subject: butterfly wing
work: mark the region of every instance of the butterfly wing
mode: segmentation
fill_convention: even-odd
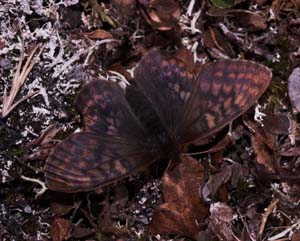
[[[202,139],[220,130],[247,110],[254,104],[267,88],[272,77],[271,71],[266,67],[260,64],[244,60],[222,60],[217,62],[205,65],[201,68],[195,82],[194,89],[191,95],[190,102],[186,107],[186,112],[190,113],[185,120],[184,124],[181,128],[186,131],[185,135],[182,139],[182,142],[193,142],[198,139]]]
[[[112,138],[103,138],[99,136],[91,133],[84,132],[74,134],[57,145],[55,149],[47,160],[45,168],[46,172],[46,182],[48,187],[52,190],[71,193],[92,190],[102,185],[106,185],[119,180],[137,171],[149,163],[149,156],[139,153],[127,153],[128,147],[117,142],[114,142]]]
[[[224,60],[214,63],[202,66],[198,75],[194,78],[193,74],[188,72],[184,64],[173,58],[163,55],[157,50],[151,50],[141,61],[135,72],[135,80],[139,88],[150,101],[160,116],[162,123],[168,131],[170,136],[179,144],[183,144],[196,141],[198,139],[204,138],[219,130],[248,109],[261,95],[266,89],[269,84],[271,77],[271,73],[269,69],[261,65],[249,61],[229,60]]]
[[[179,136],[183,135],[184,130],[177,129],[183,119],[185,108],[193,87],[194,78],[193,74],[187,71],[183,63],[169,56],[161,54],[158,50],[152,49],[144,56],[135,70],[134,75],[134,79],[138,88],[147,98],[157,113],[160,118],[161,123],[168,132],[168,134],[176,143]]]
[[[124,90],[120,88],[118,84],[109,82],[95,80],[82,87],[77,99],[78,107],[83,116],[83,132],[72,135],[58,144],[50,155],[46,162],[45,170],[46,174],[46,181],[49,188],[56,191],[69,192],[89,191],[98,186],[108,184],[129,175],[152,162],[154,158],[141,141],[146,138],[146,133],[139,122],[132,113],[126,101]]]

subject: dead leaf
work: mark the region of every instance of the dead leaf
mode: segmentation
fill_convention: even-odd
[[[61,129],[58,125],[54,124],[53,124],[49,126],[38,136],[38,137],[31,142],[28,146],[41,146],[43,147],[48,146],[49,142],[51,142],[54,138],[56,135]]]
[[[284,150],[280,151],[280,155],[283,156],[288,157],[299,156],[300,154],[300,147],[298,146],[294,147],[290,147],[288,150]]]
[[[208,209],[202,200],[199,193],[199,189],[203,182],[203,166],[194,159],[186,156],[182,159],[180,163],[174,167],[167,170],[163,177],[162,189],[165,203],[159,206],[159,208],[155,211],[151,224],[150,222],[149,231],[153,234],[159,234],[163,235],[174,234],[178,234],[192,238],[195,238],[202,229],[201,224],[208,214]]]
[[[255,2],[259,5],[263,5],[269,0],[255,0]]]
[[[180,16],[180,7],[176,1],[172,0],[152,0],[148,1],[140,0],[139,2],[146,8],[146,12],[142,12],[147,22],[155,28],[162,31],[166,31],[171,29],[175,27],[177,24],[179,20]]]
[[[210,208],[210,214],[211,212],[209,228],[217,235],[220,240],[229,241],[237,240],[233,237],[233,232],[231,226],[231,222],[233,218],[233,212],[231,208],[227,205],[223,203],[217,202],[219,203],[212,204]]]
[[[112,34],[106,31],[101,29],[98,29],[96,30],[88,33],[84,33],[85,36],[91,39],[111,39],[113,38]]]
[[[80,239],[87,238],[89,236],[95,233],[95,230],[92,228],[83,227],[80,225],[76,225],[73,230],[72,234],[72,238]],[[86,240],[88,239],[84,239]]]
[[[298,67],[299,68],[295,68],[291,74],[288,79],[288,92],[290,100],[294,108],[299,112],[300,112],[300,68]]]
[[[213,27],[209,27],[208,32],[207,30],[204,34],[204,38],[203,40],[205,47],[210,48],[215,48],[217,49],[224,54],[232,58],[236,58],[236,55],[231,45],[228,40],[218,29]]]
[[[68,214],[73,208],[74,210],[74,203],[73,205],[69,204],[65,204],[57,202],[51,202],[50,205],[52,213],[53,213],[57,216],[62,216]]]
[[[267,114],[263,121],[264,129],[267,132],[271,133],[275,135],[285,135],[289,134],[289,130],[290,124],[289,118],[286,113],[285,115],[284,113],[282,114]]]
[[[249,13],[247,20],[249,21],[248,24],[254,28],[256,30],[265,30],[269,27],[268,26],[266,22],[267,20],[265,18],[258,14],[252,13],[250,15]]]
[[[128,24],[128,23],[132,18],[134,14],[136,11],[136,0],[113,0],[112,3],[116,8],[117,12],[117,16],[116,16],[123,25]]]
[[[193,56],[192,52],[186,49],[179,49],[175,52],[174,57],[175,58],[180,61],[184,63],[186,67],[189,72],[194,72],[194,67],[195,69],[194,63]]]
[[[53,241],[61,241],[66,240],[71,237],[71,233],[73,228],[73,224],[68,220],[63,218],[55,218],[51,226],[51,237]]]
[[[206,200],[210,201],[209,195],[213,193],[217,193],[217,192],[221,186],[222,185],[226,183],[231,179],[233,186],[236,187],[240,176],[242,172],[242,168],[240,164],[236,163],[235,163],[231,165],[222,166],[221,171],[214,175],[215,176],[210,177],[209,181],[203,186],[202,191],[202,195],[204,200]]]
[[[54,124],[49,126],[42,132],[40,136],[39,136],[28,144],[26,148],[32,148],[38,146],[38,149],[34,151],[35,152],[28,156],[28,160],[46,159],[51,152],[55,145],[54,139],[56,135],[61,129],[58,125]]]
[[[300,241],[300,231],[295,231],[292,236],[291,239],[291,241]]]
[[[268,27],[267,23],[267,19],[259,13],[255,12],[255,13],[251,11],[242,9],[226,9],[214,8],[210,8],[207,14],[211,16],[218,17],[229,17],[234,19],[236,23],[245,27],[252,27],[252,30],[258,31],[262,30],[266,30]]]
[[[254,152],[256,156],[256,161],[258,164],[262,164],[269,172],[274,173],[275,173],[276,166],[279,156],[277,152],[278,151],[278,147],[277,147],[275,135],[272,134],[267,132],[262,128],[255,123],[249,121],[248,124],[255,132],[253,136],[252,137],[252,145]]]

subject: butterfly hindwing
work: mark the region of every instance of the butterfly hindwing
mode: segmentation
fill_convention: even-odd
[[[46,181],[49,188],[56,191],[67,192],[72,192],[89,191],[99,186],[108,184],[121,179],[137,171],[145,165],[147,159],[142,160],[143,156],[139,154],[136,156],[135,154],[129,155],[122,153],[122,145],[119,143],[112,142],[112,138],[104,139],[100,136],[85,132],[81,132],[72,135],[57,145],[53,152],[46,163]]]
[[[146,134],[142,126],[131,111],[125,99],[125,92],[115,83],[95,80],[82,87],[77,99],[78,108],[83,117],[83,132],[72,135],[58,144],[48,158],[46,164],[46,177],[47,185],[53,190],[67,192],[75,192],[91,190],[100,185],[104,185],[129,175],[152,162],[154,158],[147,148],[143,144],[142,140],[146,138]]]

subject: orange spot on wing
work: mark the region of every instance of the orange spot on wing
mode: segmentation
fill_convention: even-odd
[[[229,95],[232,90],[232,85],[226,84],[225,85],[224,83],[223,88],[224,93],[228,95],[228,93]]]
[[[237,77],[240,81],[242,79],[245,77],[245,74],[243,73],[239,73]]]
[[[245,77],[247,78],[245,79],[252,80],[254,76],[254,75],[250,73],[247,73]]]
[[[236,74],[234,73],[230,73],[229,75],[228,73],[228,78],[233,79],[237,78],[236,77]]]
[[[235,100],[234,102],[235,104],[240,106],[242,99],[243,101],[244,95],[242,94],[240,94]]]
[[[224,108],[227,109],[231,108],[232,104],[232,98],[227,98],[224,103]]]
[[[220,92],[220,90],[222,86],[222,84],[218,82],[214,82],[212,85],[212,91],[215,96],[217,96]]]
[[[215,73],[215,77],[221,78],[221,76],[222,78],[224,74],[223,73],[223,72],[219,71]]]
[[[212,115],[208,113],[206,114],[205,115],[205,116],[207,123],[209,127],[210,128],[214,128],[216,124],[215,121],[215,117]]]

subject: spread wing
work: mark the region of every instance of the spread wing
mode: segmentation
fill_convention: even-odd
[[[162,54],[157,50],[151,50],[141,61],[135,72],[135,80],[138,87],[153,105],[161,119],[161,121],[171,137],[176,143],[181,144],[189,143],[208,136],[219,130],[247,110],[262,94],[266,89],[271,79],[271,74],[270,70],[262,65],[248,61],[238,60],[224,60],[202,66],[198,74],[195,78],[193,74],[188,72],[184,64],[171,57]]]
[[[189,103],[186,107],[189,114],[186,118],[182,128],[187,132],[181,141],[185,142],[195,142],[212,134],[223,128],[250,108],[266,90],[272,78],[272,73],[268,68],[260,64],[244,60],[222,60],[211,64],[203,65],[196,79],[195,85],[193,86],[194,90]]]
[[[45,170],[47,186],[52,190],[64,192],[72,192],[89,191],[99,186],[111,183],[127,176],[153,162],[155,158],[153,152],[149,152],[146,147],[142,144],[145,139],[147,134],[140,123],[132,113],[125,98],[124,90],[122,90],[117,83],[95,80],[82,87],[77,99],[79,111],[83,114],[83,132],[72,135],[58,144],[50,155],[46,162]]]

